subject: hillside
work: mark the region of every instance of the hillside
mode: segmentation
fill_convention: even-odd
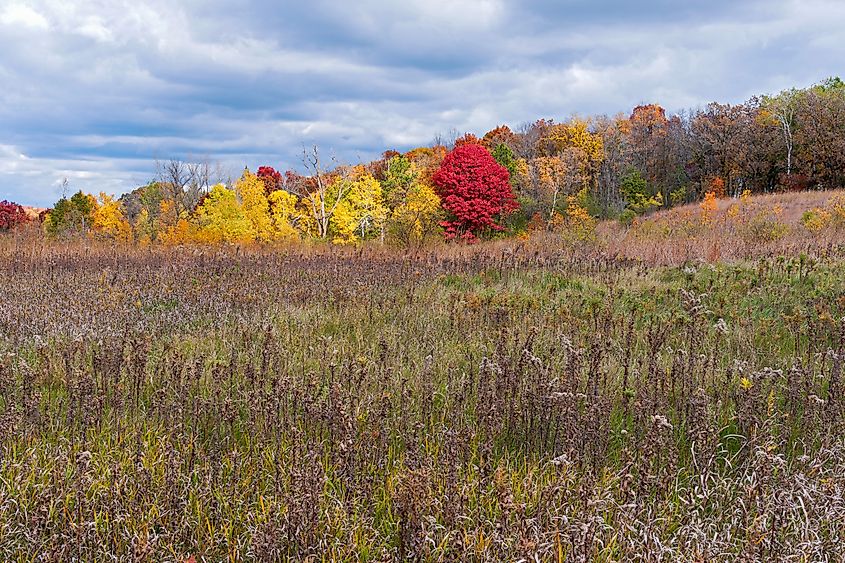
[[[845,246],[845,190],[831,190],[755,195],[717,200],[710,205],[700,202],[657,212],[637,218],[628,228],[617,221],[603,221],[596,228],[598,242],[610,254],[657,264],[678,264],[690,260],[731,260],[799,254],[828,255]]]
[[[780,220],[787,224],[794,226],[800,225],[801,216],[805,211],[818,207],[824,207],[833,199],[840,197],[845,197],[845,190],[831,190],[827,191],[802,191],[764,194],[752,194],[747,199],[759,208],[773,209],[780,207]],[[647,217],[647,219],[658,221],[670,219],[677,214],[698,213],[701,209],[700,201],[666,210],[657,211]],[[718,200],[718,207],[715,218],[723,218],[729,209],[740,201],[740,197],[729,197]]]

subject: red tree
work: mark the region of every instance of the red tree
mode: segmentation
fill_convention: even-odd
[[[18,204],[4,200],[0,202],[0,230],[9,230],[19,225],[28,221],[28,217],[22,206]]]
[[[432,180],[444,208],[452,215],[451,219],[440,223],[445,228],[447,238],[454,238],[458,236],[471,241],[475,239],[477,235],[486,230],[503,231],[496,218],[515,210],[519,207],[509,183],[509,175],[507,169],[496,162],[488,150],[479,144],[469,143],[457,147],[446,156]]]
[[[257,171],[256,175],[263,183],[265,187],[265,191],[267,195],[277,190],[282,188],[282,175],[272,167],[268,166],[260,166]]]

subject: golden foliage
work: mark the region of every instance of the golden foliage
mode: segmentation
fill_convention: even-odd
[[[707,191],[700,205],[701,211],[701,218],[704,223],[712,223],[715,217],[715,215],[718,209],[718,199],[715,192],[711,191]]]
[[[333,191],[345,194],[343,199],[339,202],[331,218],[331,227],[334,235],[333,242],[337,244],[348,244],[358,242],[374,232],[381,232],[388,211],[383,202],[381,185],[364,167],[356,167],[352,172],[349,178],[343,178],[335,181],[347,184]]]
[[[130,242],[132,238],[132,230],[131,226],[124,216],[121,203],[105,193],[101,192],[92,213],[93,227],[97,233],[106,237],[122,242]]]
[[[270,206],[270,214],[272,226],[273,238],[277,240],[292,240],[299,237],[299,233],[294,225],[302,215],[298,210],[299,199],[293,194],[282,190],[276,190],[271,193],[268,199]]]
[[[157,220],[158,226],[166,230],[167,228],[175,226],[180,218],[176,210],[176,203],[171,199],[162,199],[159,204],[159,211]]]
[[[133,228],[135,232],[135,238],[138,243],[145,246],[151,243],[155,235],[155,229],[152,221],[146,208],[142,208],[136,219]]]
[[[569,170],[562,158],[558,156],[541,156],[532,160],[531,166],[539,193],[545,199],[554,204],[553,200],[555,195],[562,191],[566,193],[566,189],[570,183]]]
[[[395,209],[390,218],[390,231],[405,247],[423,243],[427,237],[436,231],[442,214],[440,200],[432,187],[426,184],[414,183],[409,188],[404,202]]]
[[[816,207],[808,210],[802,215],[801,222],[804,227],[809,231],[813,233],[818,233],[828,228],[840,228],[845,227],[845,196],[838,194],[830,198],[824,206]]]
[[[190,243],[198,240],[198,230],[196,224],[184,218],[180,218],[175,224],[162,231],[158,236],[158,241],[163,244],[168,246],[172,246]]]
[[[596,219],[590,215],[583,203],[586,196],[586,191],[582,190],[579,194],[566,197],[566,206],[563,213],[553,212],[549,225],[552,231],[565,234],[570,238],[581,241],[585,241],[592,240],[595,236],[595,230],[597,223]]]
[[[224,242],[242,243],[255,241],[255,234],[253,224],[245,214],[237,199],[236,193],[221,184],[214,185],[208,195],[195,212],[198,228],[196,235],[198,242],[210,244]]]
[[[711,179],[709,183],[709,191],[714,193],[715,197],[719,199],[723,199],[727,197],[725,182],[722,178],[717,176]]]
[[[250,240],[267,241],[273,238],[273,227],[270,212],[270,206],[266,195],[264,183],[255,175],[246,169],[242,176],[235,184],[234,188],[239,200],[243,217],[250,222]]]
[[[590,132],[587,121],[580,119],[572,119],[569,123],[552,125],[542,143],[558,154],[569,148],[580,150],[582,165],[587,166],[601,163],[604,159],[604,148],[603,141],[600,135]]]

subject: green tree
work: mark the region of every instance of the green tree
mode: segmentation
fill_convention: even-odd
[[[520,175],[519,163],[514,153],[508,145],[501,143],[496,146],[491,153],[494,159],[508,170],[509,174],[509,179],[511,186],[515,187]]]
[[[662,205],[662,194],[654,192],[653,188],[648,183],[639,170],[632,169],[621,179],[619,189],[620,192],[627,203],[627,210],[636,215],[645,213]],[[630,216],[630,212],[626,215]]]
[[[388,161],[382,185],[383,200],[388,209],[392,210],[399,206],[406,199],[408,191],[419,178],[419,173],[415,165],[406,157],[401,155],[398,155],[393,157]]]
[[[93,227],[93,214],[97,207],[96,199],[91,194],[86,194],[80,190],[68,199],[64,197],[57,201],[53,208],[49,212],[45,220],[44,227],[49,234],[54,236],[68,234],[79,234],[88,232]]]

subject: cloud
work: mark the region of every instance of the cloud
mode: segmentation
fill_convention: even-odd
[[[38,12],[26,5],[17,3],[12,3],[5,7],[0,13],[0,25],[9,27],[20,26],[37,29],[47,29],[49,26],[48,21]]]
[[[197,156],[220,160],[230,171],[269,163],[280,168],[298,167],[302,144],[317,143],[346,163],[371,159],[387,148],[410,149],[452,129],[481,133],[503,122],[515,125],[539,118],[627,111],[640,102],[657,102],[674,111],[716,100],[736,103],[756,94],[809,84],[839,72],[845,51],[841,38],[845,5],[831,0],[671,2],[508,0],[311,1],[298,3],[263,0],[86,0],[14,1],[0,9],[0,197],[49,206],[60,193],[61,178],[68,177],[72,190],[123,192],[151,179],[156,158]]]

